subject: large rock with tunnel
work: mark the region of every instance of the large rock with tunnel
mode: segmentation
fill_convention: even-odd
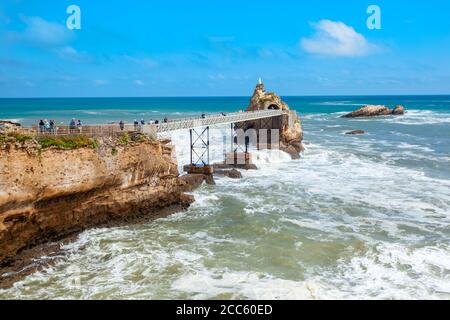
[[[305,150],[302,143],[303,137],[303,131],[300,119],[295,110],[290,110],[288,105],[275,93],[265,91],[264,84],[261,83],[257,85],[248,107],[246,111],[273,110],[281,110],[285,113],[279,117],[275,117],[246,122],[242,127],[245,130],[252,129],[256,129],[259,145],[260,147],[261,134],[266,131],[261,129],[267,129],[267,147],[271,147],[278,142],[274,140],[279,140],[279,146],[281,150],[289,153],[293,159],[299,158],[299,153]]]

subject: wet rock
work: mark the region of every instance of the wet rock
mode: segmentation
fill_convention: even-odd
[[[361,130],[355,130],[353,131],[347,132],[346,135],[358,135],[365,134],[365,131]]]
[[[230,169],[232,170],[215,170],[215,174],[218,175],[225,176],[234,179],[238,179],[242,178],[242,176],[241,172],[235,169]]]
[[[344,118],[371,117],[379,116],[396,115],[403,115],[405,111],[404,107],[402,106],[398,106],[393,110],[392,110],[385,106],[379,105],[368,105],[342,116]]]
[[[252,163],[244,164],[228,164],[223,162],[221,163],[217,163],[213,164],[214,170],[227,169],[233,169],[252,170],[256,170],[258,169],[256,165]]]
[[[214,180],[213,175],[199,174],[187,174],[180,177],[180,179],[186,183],[182,190],[185,192],[191,192],[196,189],[200,187],[203,183],[204,182],[210,185],[214,185],[216,184]]]
[[[304,145],[303,147],[303,143],[299,142],[293,142],[289,144],[291,145],[291,146],[295,148],[295,150],[299,153],[305,150]]]
[[[201,186],[204,181],[204,175],[200,174],[187,174],[180,177],[180,180],[184,181],[186,183],[183,189],[186,192],[190,192]]]
[[[400,105],[396,106],[392,112],[393,115],[403,115],[405,114],[405,110],[404,106],[403,106]]]
[[[209,174],[208,175],[204,175],[204,181],[209,185],[216,185],[213,175]]]
[[[280,146],[280,150],[289,154],[293,160],[296,160],[301,158],[298,151],[297,150],[294,146],[290,145],[286,146]]]

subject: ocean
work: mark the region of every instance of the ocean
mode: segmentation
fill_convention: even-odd
[[[450,299],[450,96],[360,96],[356,97],[282,97],[301,117],[305,134],[305,150],[300,160],[291,160],[289,156],[279,151],[252,151],[259,170],[243,172],[243,180],[219,178],[216,186],[204,185],[193,193],[197,201],[187,211],[147,223],[114,228],[99,228],[84,231],[75,242],[63,246],[64,253],[56,264],[15,283],[12,288],[0,291],[0,299],[120,299]],[[172,119],[246,109],[249,97],[211,98],[29,99],[0,99],[0,118],[19,121],[27,125],[35,124],[40,119],[53,119],[60,123],[68,123],[71,118],[81,119],[85,124],[94,124],[138,120]],[[408,111],[405,116],[359,119],[344,119],[339,117],[366,104],[404,105]],[[188,134],[184,130],[169,134],[176,146],[180,167],[189,160]],[[212,159],[218,161],[223,157],[223,136],[230,132],[228,125],[212,131]],[[358,129],[366,131],[365,135],[347,136],[345,132]]]

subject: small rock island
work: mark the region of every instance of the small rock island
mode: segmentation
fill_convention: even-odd
[[[405,109],[402,105],[397,106],[393,109],[391,109],[385,106],[381,105],[368,105],[359,109],[347,114],[341,117],[346,118],[371,117],[379,116],[398,115],[404,115],[405,111]]]
[[[300,158],[299,152],[300,153],[305,150],[302,143],[304,135],[300,118],[294,110],[290,110],[289,106],[277,95],[272,92],[265,92],[264,84],[259,83],[256,87],[247,110],[248,111],[271,110],[282,110],[286,112],[278,121],[274,120],[269,123],[265,123],[264,121],[247,121],[244,129],[266,129],[270,130],[275,129],[279,130],[280,148],[283,151],[287,153],[294,159]]]

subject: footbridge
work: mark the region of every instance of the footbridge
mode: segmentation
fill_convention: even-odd
[[[57,126],[49,130],[44,129],[36,126],[33,128],[38,135],[85,135],[93,137],[118,134],[126,132],[141,132],[149,136],[157,138],[158,134],[169,133],[178,130],[189,130],[190,134],[190,144],[191,154],[190,173],[208,173],[212,170],[209,160],[209,152],[210,142],[209,135],[211,126],[231,124],[231,153],[232,157],[243,156],[245,161],[250,161],[250,156],[248,152],[248,144],[245,140],[245,149],[242,148],[242,141],[237,141],[236,130],[236,124],[259,120],[266,123],[270,129],[272,120],[289,113],[289,111],[267,109],[263,110],[242,112],[224,113],[219,114],[186,119],[186,118],[163,122],[155,124],[122,124],[74,126]]]
[[[188,129],[190,133],[190,164],[187,168],[188,173],[194,173],[211,174],[213,169],[210,165],[210,152],[209,154],[210,138],[209,131],[211,126],[231,124],[231,152],[226,157],[227,163],[232,162],[238,164],[244,164],[251,161],[248,151],[248,142],[244,141],[245,149],[239,146],[239,142],[235,133],[235,124],[258,120],[263,121],[268,121],[287,113],[282,110],[258,110],[260,111],[239,112],[209,116],[204,116],[200,118],[182,119],[154,125],[143,126],[142,130],[144,133],[152,135],[179,130]]]
[[[158,133],[167,132],[184,129],[193,129],[201,127],[208,127],[218,125],[230,124],[276,117],[283,115],[286,111],[278,110],[260,110],[262,111],[239,112],[210,116],[206,116],[203,118],[195,118],[175,120],[174,121],[153,125],[144,126],[143,130],[149,132],[156,132]]]

